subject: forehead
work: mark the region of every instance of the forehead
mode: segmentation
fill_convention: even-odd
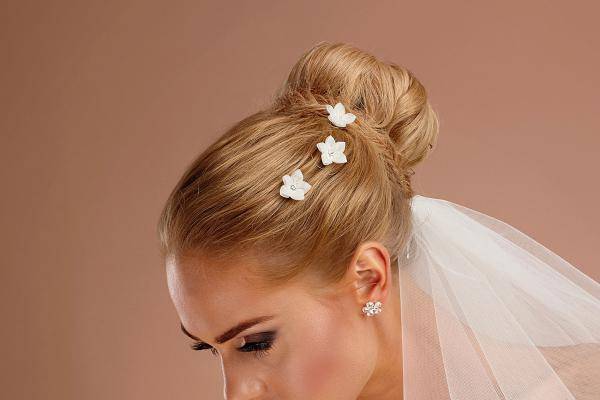
[[[263,315],[281,313],[287,304],[302,302],[308,293],[295,283],[277,289],[266,287],[252,271],[256,261],[249,258],[232,259],[221,261],[199,256],[191,258],[167,259],[166,265],[169,290],[172,299],[181,321],[187,330],[205,340],[211,340],[220,333],[243,320]]]

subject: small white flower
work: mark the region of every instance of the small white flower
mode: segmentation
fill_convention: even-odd
[[[337,127],[346,127],[347,124],[354,122],[356,117],[354,114],[345,112],[345,108],[343,104],[339,102],[333,107],[327,103],[326,108],[329,113],[328,119]]]
[[[304,181],[302,173],[300,169],[296,169],[291,176],[287,174],[283,176],[283,180],[284,184],[280,188],[280,195],[286,198],[291,198],[295,200],[304,200],[304,194],[312,187],[309,183]]]
[[[347,163],[347,158],[343,152],[345,149],[345,141],[340,141],[336,142],[334,138],[330,134],[324,141],[317,143],[317,147],[321,153],[321,159],[324,165],[328,165],[333,162],[338,163]]]

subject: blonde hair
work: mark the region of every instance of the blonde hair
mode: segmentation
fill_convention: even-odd
[[[389,251],[394,265],[408,238],[411,227],[409,200],[413,195],[410,179],[413,166],[423,160],[437,139],[438,119],[428,101],[425,88],[409,70],[395,64],[383,62],[366,52],[348,44],[320,42],[301,56],[269,107],[237,122],[193,161],[172,191],[160,216],[158,230],[163,257],[169,256],[252,257],[260,260],[258,273],[268,284],[279,285],[303,274],[315,274],[325,285],[337,282],[342,278],[357,246],[367,240],[380,241]],[[301,202],[279,196],[283,175],[292,173],[297,168],[301,169],[305,180],[313,186]],[[330,135],[346,144],[347,163],[323,166],[316,144]],[[358,117],[345,128],[338,128],[329,122],[324,105],[342,102],[347,110]]]

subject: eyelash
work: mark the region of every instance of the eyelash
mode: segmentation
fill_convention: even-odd
[[[274,344],[274,340],[267,340],[265,341],[248,343],[242,347],[237,349],[241,352],[254,352],[256,357],[260,358],[268,354],[272,349]],[[210,349],[211,353],[216,356],[218,355],[217,350],[213,347],[202,342],[197,342],[190,345],[193,350],[205,350]]]

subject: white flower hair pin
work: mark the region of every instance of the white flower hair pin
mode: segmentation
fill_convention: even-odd
[[[304,200],[305,193],[312,187],[308,182],[304,181],[303,175],[300,169],[296,169],[292,174],[283,176],[283,184],[280,188],[280,195],[285,198],[291,198],[295,200]],[[324,165],[328,165],[334,163],[346,163],[347,159],[344,153],[345,147],[345,141],[336,142],[332,135],[328,135],[324,142],[320,142],[316,145],[321,154],[321,160]],[[339,102],[333,107],[327,103],[326,108],[329,113],[328,120],[338,127],[346,127],[346,125],[355,121],[356,117],[354,114],[346,113],[343,104]]]
[[[330,122],[332,122],[335,126],[340,127],[346,127],[346,125],[352,123],[356,118],[355,114],[345,112],[345,108],[343,104],[339,102],[333,107],[327,103],[326,108],[329,114],[328,118]]]
[[[329,135],[324,142],[317,143],[317,147],[321,153],[321,160],[324,165],[328,165],[332,163],[347,163],[347,158],[343,152],[345,149],[345,141],[340,141],[336,142],[333,136]]]
[[[300,169],[296,169],[291,176],[287,174],[283,176],[283,180],[284,184],[280,188],[280,195],[286,198],[291,198],[295,200],[304,200],[304,195],[311,187],[311,185],[303,180],[303,175]]]

